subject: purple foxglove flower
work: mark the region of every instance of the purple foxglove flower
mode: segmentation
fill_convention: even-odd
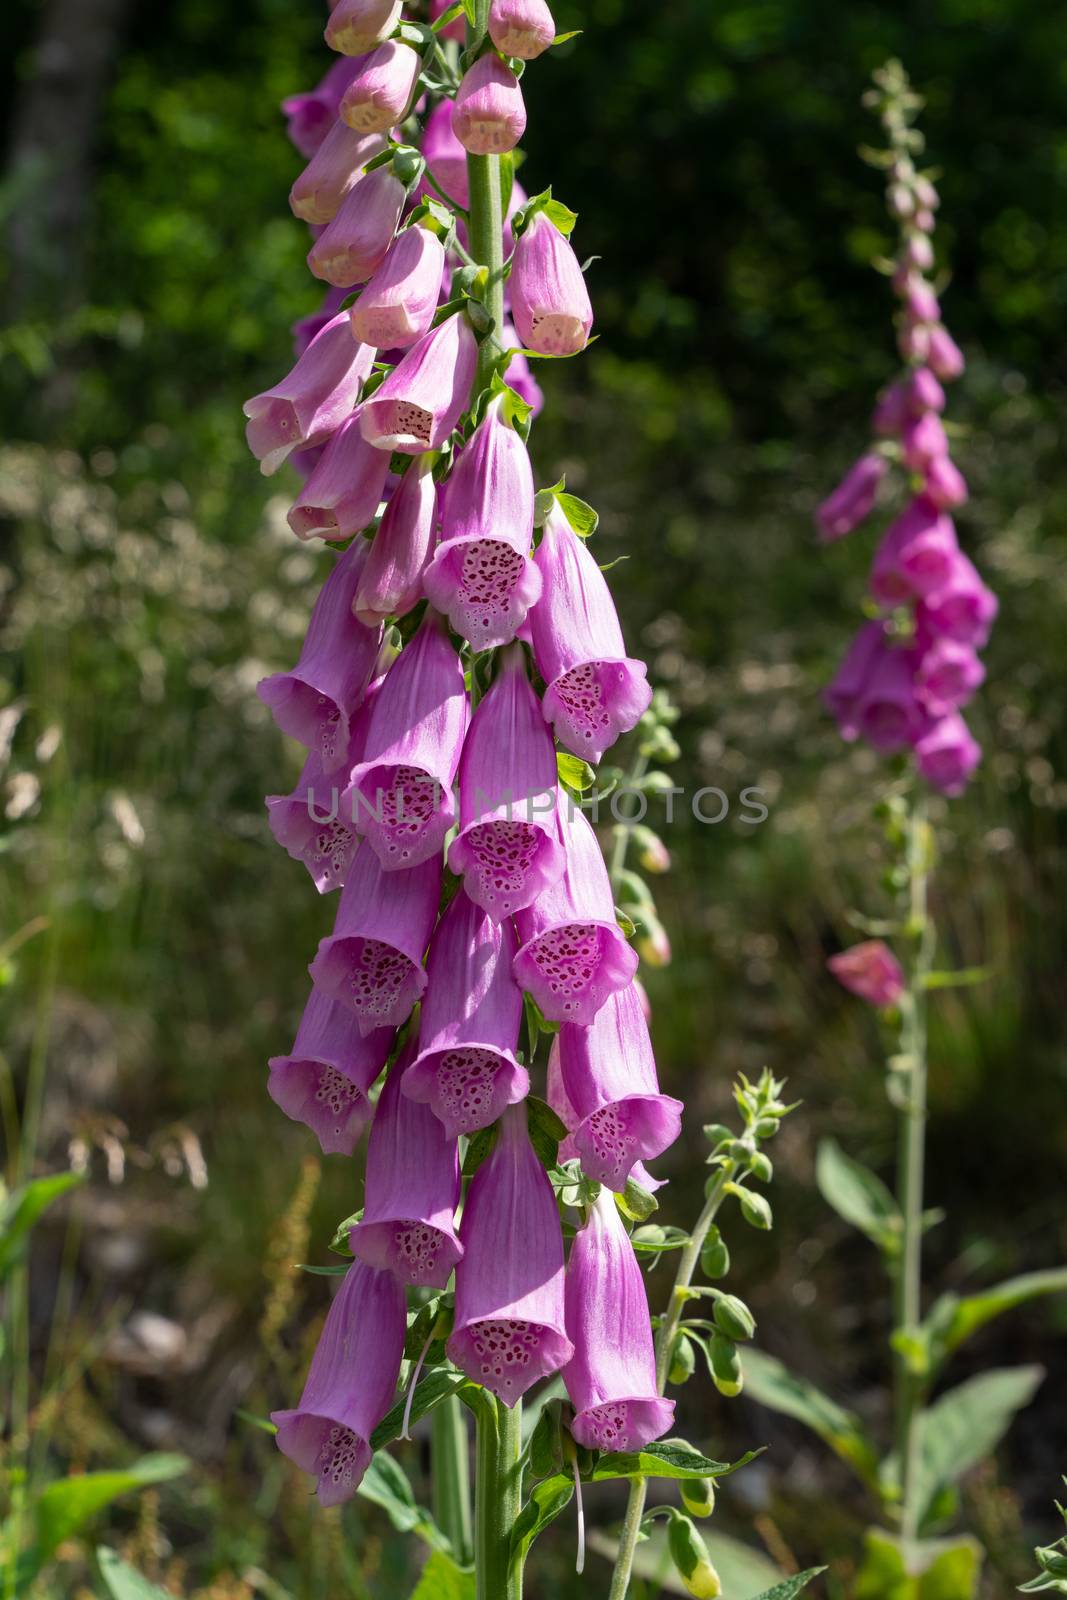
[[[934,265],[934,253],[933,246],[926,234],[912,232],[904,245],[904,255],[907,265],[914,270],[920,272],[930,271]]]
[[[428,331],[438,304],[445,263],[444,247],[436,234],[420,226],[405,228],[392,243],[385,258],[361,293],[350,312],[353,333],[357,339],[383,350],[406,349]]]
[[[484,155],[510,151],[517,145],[526,127],[526,109],[517,77],[492,50],[480,57],[465,73],[457,91],[452,110],[452,129],[457,139],[469,153]]]
[[[359,56],[373,50],[376,45],[391,34],[401,19],[402,0],[336,0],[324,33],[325,42],[333,49],[346,56]]]
[[[464,210],[468,210],[470,201],[466,156],[467,152],[456,137],[452,125],[452,101],[443,98],[435,107],[426,120],[420,147],[430,173],[438,185],[455,204]],[[435,192],[426,185],[423,192],[431,195]]]
[[[358,849],[340,897],[333,933],[321,942],[309,972],[317,986],[355,1011],[360,1030],[365,1036],[384,1026],[400,1026],[426,988],[422,960],[435,918],[440,894],[441,862],[436,856],[406,871],[384,873],[372,849]]]
[[[876,435],[888,437],[898,436],[911,413],[908,385],[898,382],[887,387],[878,397],[871,419],[871,429]],[[822,533],[821,520],[824,510],[835,497],[831,496],[818,510],[817,518]],[[831,532],[821,534],[825,541],[842,536]],[[847,511],[851,504],[851,495],[842,500],[842,507]],[[866,461],[882,458],[869,456],[860,459]],[[834,494],[841,495],[842,485]],[[850,526],[843,529],[846,533],[852,530]]]
[[[947,508],[962,504],[968,499],[968,490],[965,478],[947,455],[930,460],[925,470],[925,493],[938,507]]]
[[[958,545],[953,523],[925,496],[919,496],[911,502],[903,514],[890,525],[875,555],[870,582],[871,593],[880,605],[888,607],[899,605],[912,598],[925,596],[941,586],[949,575]]]
[[[524,347],[548,355],[574,355],[586,347],[593,322],[592,309],[584,277],[572,247],[543,211],[534,215],[515,245],[508,284],[513,322]]]
[[[363,1128],[374,1113],[367,1093],[383,1069],[393,1043],[394,1030],[385,1026],[363,1037],[352,1011],[314,987],[310,994],[290,1054],[270,1058],[268,1093],[288,1118],[305,1123],[314,1132],[324,1153],[351,1155]]]
[[[299,659],[293,671],[268,676],[257,685],[257,695],[270,709],[279,728],[319,755],[325,775],[333,773],[343,764],[351,739],[351,718],[360,705],[381,645],[381,628],[367,628],[352,615],[352,605],[369,547],[359,540],[339,556],[316,601]]]
[[[839,485],[817,508],[815,519],[822,542],[832,542],[850,533],[865,520],[874,506],[880,484],[888,469],[888,463],[882,455],[872,452],[859,458],[849,470]]]
[[[281,102],[281,110],[287,121],[287,134],[298,151],[307,161],[315,154],[336,120],[341,98],[355,70],[355,64],[348,60],[341,60],[333,63],[323,78],[314,90],[288,97]]]
[[[509,362],[507,369],[507,383],[532,409],[532,418],[536,419],[543,408],[544,400],[543,392],[533,373],[529,360],[520,350],[516,349]],[[500,332],[500,340],[504,349],[516,348],[518,343],[517,335],[511,324],[505,321]]]
[[[330,286],[326,291],[321,304],[316,311],[290,325],[293,338],[294,358],[299,358],[308,347],[316,335],[332,321],[341,310],[347,291]]]
[[[440,618],[429,609],[419,630],[389,670],[370,713],[363,758],[353,769],[341,804],[359,832],[364,833],[383,867],[391,871],[415,866],[438,854],[454,818],[453,784],[470,713],[462,665],[447,636]]]
[[[886,754],[895,752],[914,742],[926,730],[928,719],[916,695],[912,653],[903,647],[888,647],[877,658],[860,695],[856,710],[860,734],[879,752]]]
[[[406,1334],[406,1304],[404,1290],[392,1276],[357,1262],[349,1269],[327,1315],[298,1407],[272,1413],[279,1449],[300,1468],[316,1478],[319,1503],[328,1507],[344,1502],[355,1493],[372,1459],[370,1435],[393,1404]]]
[[[522,997],[511,975],[516,940],[510,923],[496,924],[460,890],[449,904],[436,929],[428,955],[427,988],[420,1019],[421,1053],[404,1077],[404,1094],[429,1106],[451,1139],[494,1123],[507,1106],[524,1098],[530,1086],[527,1072],[515,1056],[522,1013]]]
[[[362,178],[364,165],[384,148],[386,140],[380,135],[361,135],[336,119],[305,169],[291,187],[289,202],[294,215],[313,226],[327,225],[336,215],[344,199]]]
[[[420,66],[419,54],[409,45],[393,38],[378,45],[358,66],[340,101],[339,114],[344,123],[361,133],[385,133],[404,120],[418,81]]]
[[[565,747],[595,764],[622,733],[633,728],[652,701],[645,662],[627,657],[619,621],[605,577],[583,541],[575,534],[558,503],[553,501],[534,560],[542,576],[542,599],[530,612],[529,627],[536,664],[547,686],[543,702],[544,715]]]
[[[531,906],[516,913],[516,928],[521,945],[512,968],[517,982],[531,993],[547,1020],[590,1024],[611,993],[626,987],[635,975],[638,959],[615,920],[611,886],[597,839],[585,815],[561,795],[557,800],[555,819],[567,862],[561,880],[545,889]]]
[[[565,861],[555,824],[557,765],[553,741],[542,716],[540,703],[527,678],[522,646],[513,645],[503,654],[500,675],[476,708],[465,740],[459,770],[461,832],[450,846],[448,859],[451,869],[462,876],[468,896],[498,922],[530,904],[561,877]]]
[[[930,347],[931,331],[929,325],[922,323],[913,323],[905,318],[899,327],[897,340],[899,353],[904,361],[911,363],[922,363],[928,359]]]
[[[587,1176],[621,1193],[635,1163],[657,1157],[679,1138],[683,1102],[660,1093],[651,1041],[638,993],[632,985],[610,996],[587,1028],[564,1022],[552,1045],[563,1089],[576,1119],[572,1132],[574,1147]]]
[[[414,460],[390,500],[370,548],[353,608],[359,620],[369,625],[384,622],[389,616],[405,616],[423,596],[423,573],[432,549],[436,524],[437,490],[431,471],[437,456],[430,452]]]
[[[464,314],[452,315],[417,341],[362,408],[363,436],[381,448],[414,455],[443,447],[467,404],[477,364],[477,340]]]
[[[940,308],[937,298],[929,284],[920,278],[907,274],[906,282],[903,286],[903,297],[908,315],[913,321],[932,324],[938,321],[940,314]]]
[[[442,520],[441,541],[425,575],[425,591],[432,604],[448,616],[452,627],[479,651],[509,642],[542,592],[541,574],[530,556],[534,510],[534,485],[528,453],[519,435],[502,417],[502,397],[490,403],[485,416],[461,454],[448,482]]]
[[[920,414],[925,411],[943,412],[945,404],[945,393],[935,374],[928,367],[919,367],[912,372],[907,381],[907,397],[909,409],[913,413]]]
[[[944,327],[939,325],[930,330],[929,345],[929,364],[939,379],[945,382],[949,382],[959,378],[964,370],[965,364],[963,354],[954,340]]]
[[[580,1160],[580,1153],[575,1142],[574,1133],[580,1120],[569,1100],[563,1086],[558,1050],[553,1049],[550,1053],[547,1069],[547,1101],[568,1129],[567,1137],[559,1143],[559,1164]],[[655,1178],[644,1164],[638,1161],[631,1167],[630,1178],[649,1192],[654,1192],[665,1185],[666,1181]],[[650,1014],[644,989],[635,977],[632,986],[637,992],[647,1022]]]
[[[941,718],[965,704],[985,679],[985,669],[972,647],[948,638],[933,639],[921,653],[916,670],[916,693],[931,717]]]
[[[828,959],[827,966],[832,974],[848,991],[879,1009],[885,1009],[897,1004],[905,989],[904,974],[898,961],[887,945],[881,940],[870,940],[859,943]]]
[[[446,1349],[451,1360],[474,1381],[490,1389],[506,1406],[512,1406],[533,1383],[565,1366],[574,1352],[565,1330],[563,1245],[558,1210],[552,1187],[528,1140],[524,1107],[514,1105],[502,1115],[496,1146],[471,1181],[460,1229],[465,1254],[456,1271],[455,1323]]]
[[[823,693],[824,702],[837,723],[840,734],[848,742],[854,741],[859,735],[859,709],[864,691],[877,664],[889,647],[884,623],[872,621],[864,624],[854,638],[834,678]]]
[[[405,187],[386,165],[369,173],[352,188],[335,215],[312,246],[307,258],[308,266],[315,276],[336,286],[347,288],[367,281],[382,262],[394,238],[405,199]]]
[[[912,472],[924,472],[932,461],[948,454],[948,443],[943,424],[935,412],[925,412],[917,419],[908,422],[903,429],[901,440],[904,463]]]
[[[461,1189],[457,1140],[447,1135],[433,1111],[400,1092],[415,1046],[409,1042],[389,1072],[376,1107],[367,1150],[365,1182],[366,1201],[362,1221],[348,1234],[353,1255],[372,1266],[392,1273],[402,1284],[444,1286],[463,1251],[454,1229],[454,1215]]]
[[[981,748],[971,734],[963,718],[955,711],[936,722],[915,745],[915,756],[919,771],[928,783],[946,796],[955,797],[962,793],[981,758]]]
[[[917,628],[920,636],[944,636],[981,649],[985,644],[999,607],[996,597],[982,581],[972,563],[962,552],[957,552],[945,583],[925,599],[917,611]]]
[[[556,30],[552,14],[544,0],[492,0],[489,13],[488,28],[491,39],[503,56],[526,60],[535,59],[553,44]]]
[[[603,1188],[589,1209],[587,1220],[572,1242],[565,1280],[566,1329],[575,1353],[563,1371],[563,1379],[576,1414],[570,1429],[575,1440],[590,1450],[634,1452],[666,1432],[674,1419],[675,1403],[657,1393],[654,1344],[643,1274],[610,1191]]]
[[[346,539],[367,527],[375,517],[382,496],[389,467],[389,453],[370,446],[361,435],[358,408],[334,433],[287,515],[290,528],[302,540],[320,537],[327,541]]]
[[[246,440],[264,475],[273,475],[295,448],[323,444],[353,411],[362,385],[373,365],[375,351],[354,341],[346,312],[340,312],[316,335],[287,376],[272,388],[245,401]]]

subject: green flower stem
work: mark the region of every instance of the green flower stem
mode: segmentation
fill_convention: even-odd
[[[901,1053],[908,1062],[906,1097],[902,1100],[898,1160],[897,1198],[903,1220],[902,1252],[894,1279],[894,1312],[897,1332],[912,1332],[921,1321],[925,1138],[927,1113],[927,978],[932,966],[937,934],[926,907],[931,849],[924,797],[913,802],[907,834],[908,908],[907,930],[913,942],[907,989],[902,1001]],[[894,1354],[894,1392],[895,1438],[900,1471],[901,1533],[906,1541],[917,1536],[922,1507],[917,1500],[919,1416],[926,1389],[926,1378],[916,1371],[905,1349]]]
[[[431,1451],[432,1507],[435,1522],[449,1539],[457,1562],[462,1566],[470,1565],[473,1554],[469,1451],[465,1415],[459,1399],[453,1396],[434,1408],[431,1418]]]
[[[477,1415],[475,1528],[476,1600],[522,1600],[522,1574],[520,1564],[511,1558],[511,1535],[521,1509],[522,1401],[509,1410],[485,1390]]]
[[[489,271],[484,305],[493,321],[493,330],[481,343],[474,391],[476,395],[488,383],[492,367],[501,350],[500,331],[503,321],[503,215],[499,156],[467,154],[467,163],[470,195],[469,210],[469,232],[470,252],[475,262]],[[489,0],[475,0],[475,22],[468,26],[467,46],[470,51],[485,37],[488,27]]]
[[[735,1177],[731,1165],[721,1168],[709,1188],[705,1203],[687,1244],[682,1248],[669,1304],[658,1331],[656,1346],[657,1392],[664,1394],[669,1372],[671,1351],[686,1302],[686,1291],[690,1286],[706,1236],[725,1197],[727,1183],[742,1182],[743,1178]],[[635,1478],[631,1483],[608,1600],[626,1600],[632,1575],[633,1561],[645,1506],[647,1479]]]

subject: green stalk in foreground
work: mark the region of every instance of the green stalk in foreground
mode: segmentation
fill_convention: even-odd
[[[469,1454],[466,1419],[460,1401],[454,1395],[435,1408],[431,1415],[431,1455],[432,1505],[434,1520],[450,1541],[456,1561],[462,1566],[469,1566],[473,1558],[472,1523]]]

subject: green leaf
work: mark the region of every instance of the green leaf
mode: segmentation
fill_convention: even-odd
[[[816,1167],[816,1181],[823,1198],[843,1218],[861,1231],[889,1256],[898,1255],[902,1236],[902,1220],[894,1196],[877,1175],[845,1153],[833,1139],[825,1139],[819,1144]]]
[[[442,1552],[434,1552],[426,1564],[410,1600],[476,1600],[475,1577],[473,1571],[460,1568],[451,1557]]]
[[[337,1226],[331,1240],[329,1248],[334,1252],[351,1258],[352,1254],[349,1242],[349,1232],[361,1221],[363,1213],[361,1208],[341,1221]]]
[[[981,1549],[977,1542],[965,1537],[948,1540],[918,1540],[905,1549],[899,1541],[882,1529],[872,1529],[867,1532],[865,1558],[852,1593],[852,1600],[972,1600],[976,1593],[981,1561]]]
[[[806,1380],[789,1372],[783,1363],[758,1349],[750,1349],[745,1353],[745,1373],[749,1394],[778,1413],[789,1416],[805,1424],[856,1471],[869,1484],[876,1485],[878,1474],[876,1451],[858,1417],[835,1402]]]
[[[469,1137],[462,1167],[462,1176],[471,1178],[491,1153],[497,1138],[497,1128],[495,1123],[480,1129]]]
[[[112,1600],[174,1600],[172,1595],[144,1577],[120,1558],[115,1552],[106,1547],[99,1547],[96,1554],[101,1573]]]
[[[971,1296],[962,1297],[942,1296],[931,1309],[928,1322],[936,1350],[947,1355],[987,1323],[1011,1309],[1041,1296],[1067,1292],[1067,1266],[1018,1276]]]
[[[923,987],[928,990],[975,986],[983,983],[993,976],[995,970],[990,967],[977,967],[952,971],[935,971],[925,974],[923,978]]]
[[[509,151],[499,156],[499,178],[501,201],[501,216],[507,217],[512,194],[515,168],[515,159],[513,151]]]
[[[461,1373],[449,1368],[437,1368],[420,1379],[412,1399],[410,1421],[414,1423],[441,1402],[468,1386],[468,1381]],[[369,1442],[376,1452],[399,1437],[403,1425],[405,1397],[401,1397],[373,1432]]]
[[[617,1207],[628,1220],[639,1223],[647,1220],[658,1208],[658,1203],[654,1195],[636,1182],[632,1177],[628,1177],[624,1190],[621,1194],[615,1196]]]
[[[584,540],[589,538],[595,533],[599,523],[599,516],[595,509],[586,502],[573,495],[564,492],[558,494],[556,498],[574,532]]]
[[[1045,1374],[1041,1367],[1034,1365],[1015,1368],[993,1369],[968,1380],[944,1394],[919,1418],[919,1466],[916,1491],[924,1513],[943,1486],[957,1482],[969,1470],[990,1455],[1018,1412],[1030,1402]],[[895,1459],[891,1456],[882,1470],[891,1482],[896,1476]]]
[[[542,1531],[561,1514],[573,1497],[574,1485],[572,1475],[557,1473],[537,1484],[515,1522],[512,1532],[512,1556],[521,1563],[525,1561],[531,1544]]]
[[[816,1577],[828,1569],[824,1566],[810,1568],[793,1575],[756,1596],[754,1600],[792,1600]]]
[[[552,42],[554,46],[558,45],[581,35],[584,30],[578,29],[564,32],[556,35]]]
[[[571,790],[581,793],[593,787],[596,781],[596,770],[582,759],[567,752],[561,751],[557,753],[557,768],[560,781]]]
[[[663,1252],[682,1248],[689,1242],[690,1236],[686,1230],[671,1225],[647,1224],[635,1229],[630,1238],[631,1245],[638,1254],[658,1255]]]
[[[529,1138],[536,1154],[544,1167],[549,1170],[557,1164],[559,1144],[567,1137],[567,1128],[557,1114],[545,1101],[531,1095],[526,1100]]]
[[[62,1542],[74,1535],[99,1512],[123,1495],[173,1478],[185,1472],[191,1463],[181,1454],[147,1454],[127,1469],[87,1473],[62,1479],[48,1484],[37,1497],[34,1509],[36,1532],[35,1556],[38,1567],[48,1561]]]
[[[647,1477],[669,1479],[715,1478],[730,1474],[747,1464],[761,1454],[760,1450],[750,1451],[734,1463],[723,1463],[704,1456],[698,1452],[676,1444],[663,1442],[650,1444],[638,1452],[603,1454],[596,1462],[590,1475],[593,1482],[624,1478]]]
[[[35,1179],[6,1195],[0,1205],[0,1281],[4,1278],[20,1258],[30,1231],[44,1211],[64,1195],[84,1181],[85,1174],[67,1171]]]
[[[577,213],[560,201],[553,199],[548,199],[542,208],[545,214],[553,224],[565,237],[570,235],[577,220]]]
[[[437,1526],[429,1512],[417,1505],[411,1486],[400,1464],[384,1450],[374,1455],[357,1491],[360,1496],[382,1507],[394,1528],[403,1533],[414,1532],[434,1549],[447,1553],[451,1547],[449,1541]]]
[[[261,1417],[242,1408],[235,1408],[234,1416],[247,1423],[271,1435],[276,1435],[278,1430],[276,1424],[268,1418]]]

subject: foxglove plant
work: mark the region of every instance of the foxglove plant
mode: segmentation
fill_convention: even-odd
[[[741,1387],[736,1346],[752,1323],[740,1300],[692,1282],[703,1252],[709,1276],[726,1270],[714,1213],[733,1194],[755,1226],[769,1225],[769,1209],[744,1184],[770,1174],[759,1147],[785,1112],[773,1079],[740,1088],[741,1139],[713,1130],[708,1204],[691,1235],[647,1225],[661,1182],[644,1168],[679,1137],[682,1103],[660,1092],[637,958],[670,959],[647,883],[625,864],[631,842],[650,872],[669,864],[665,847],[645,824],[619,821],[609,869],[580,799],[595,794],[592,766],[622,736],[639,727],[633,788],[651,790],[650,761],[678,755],[641,662],[629,656],[607,582],[588,544],[597,515],[558,484],[537,494],[526,440],[540,396],[527,359],[577,354],[588,342],[593,312],[569,235],[577,218],[547,191],[529,200],[514,182],[512,151],[526,125],[520,73],[556,40],[545,0],[480,0],[436,10],[433,25],[405,19],[391,0],[335,0],[325,39],[343,57],[313,94],[285,102],[292,137],[309,164],[292,188],[292,210],[314,228],[308,266],[331,286],[321,311],[294,329],[299,357],[290,376],[247,404],[249,444],[269,474],[295,453],[307,477],[288,517],[295,536],[336,546],[297,667],[265,679],[258,690],[280,726],[308,749],[295,790],[267,801],[272,832],[324,893],[338,889],[332,927],[309,966],[314,986],[290,1054],[271,1059],[269,1092],[287,1115],[310,1126],[326,1152],[348,1155],[369,1123],[363,1208],[340,1225],[334,1247],[354,1258],[329,1312],[299,1406],[275,1414],[279,1444],[333,1505],[357,1492],[375,1452],[431,1412],[437,1557],[475,1569],[478,1600],[519,1600],[528,1545],[587,1479],[627,1478],[634,1484],[612,1595],[626,1594],[648,1475],[680,1479],[693,1506],[710,1509],[710,1480],[729,1469],[678,1441],[656,1444],[674,1417],[665,1388],[700,1348],[722,1394]],[[684,1245],[671,1304],[656,1334],[638,1261]],[[713,1592],[692,1517],[678,1510],[678,1567],[692,1594]],[[521,1399],[539,1381],[560,1372],[570,1401],[545,1404],[529,1447],[522,1447]],[[467,1434],[460,1402],[477,1418],[477,1489],[472,1547]],[[546,1101],[530,1093],[540,1041],[553,1034]],[[702,1297],[713,1299],[715,1322],[681,1315]],[[466,14],[469,29],[461,56],[450,30]]]

